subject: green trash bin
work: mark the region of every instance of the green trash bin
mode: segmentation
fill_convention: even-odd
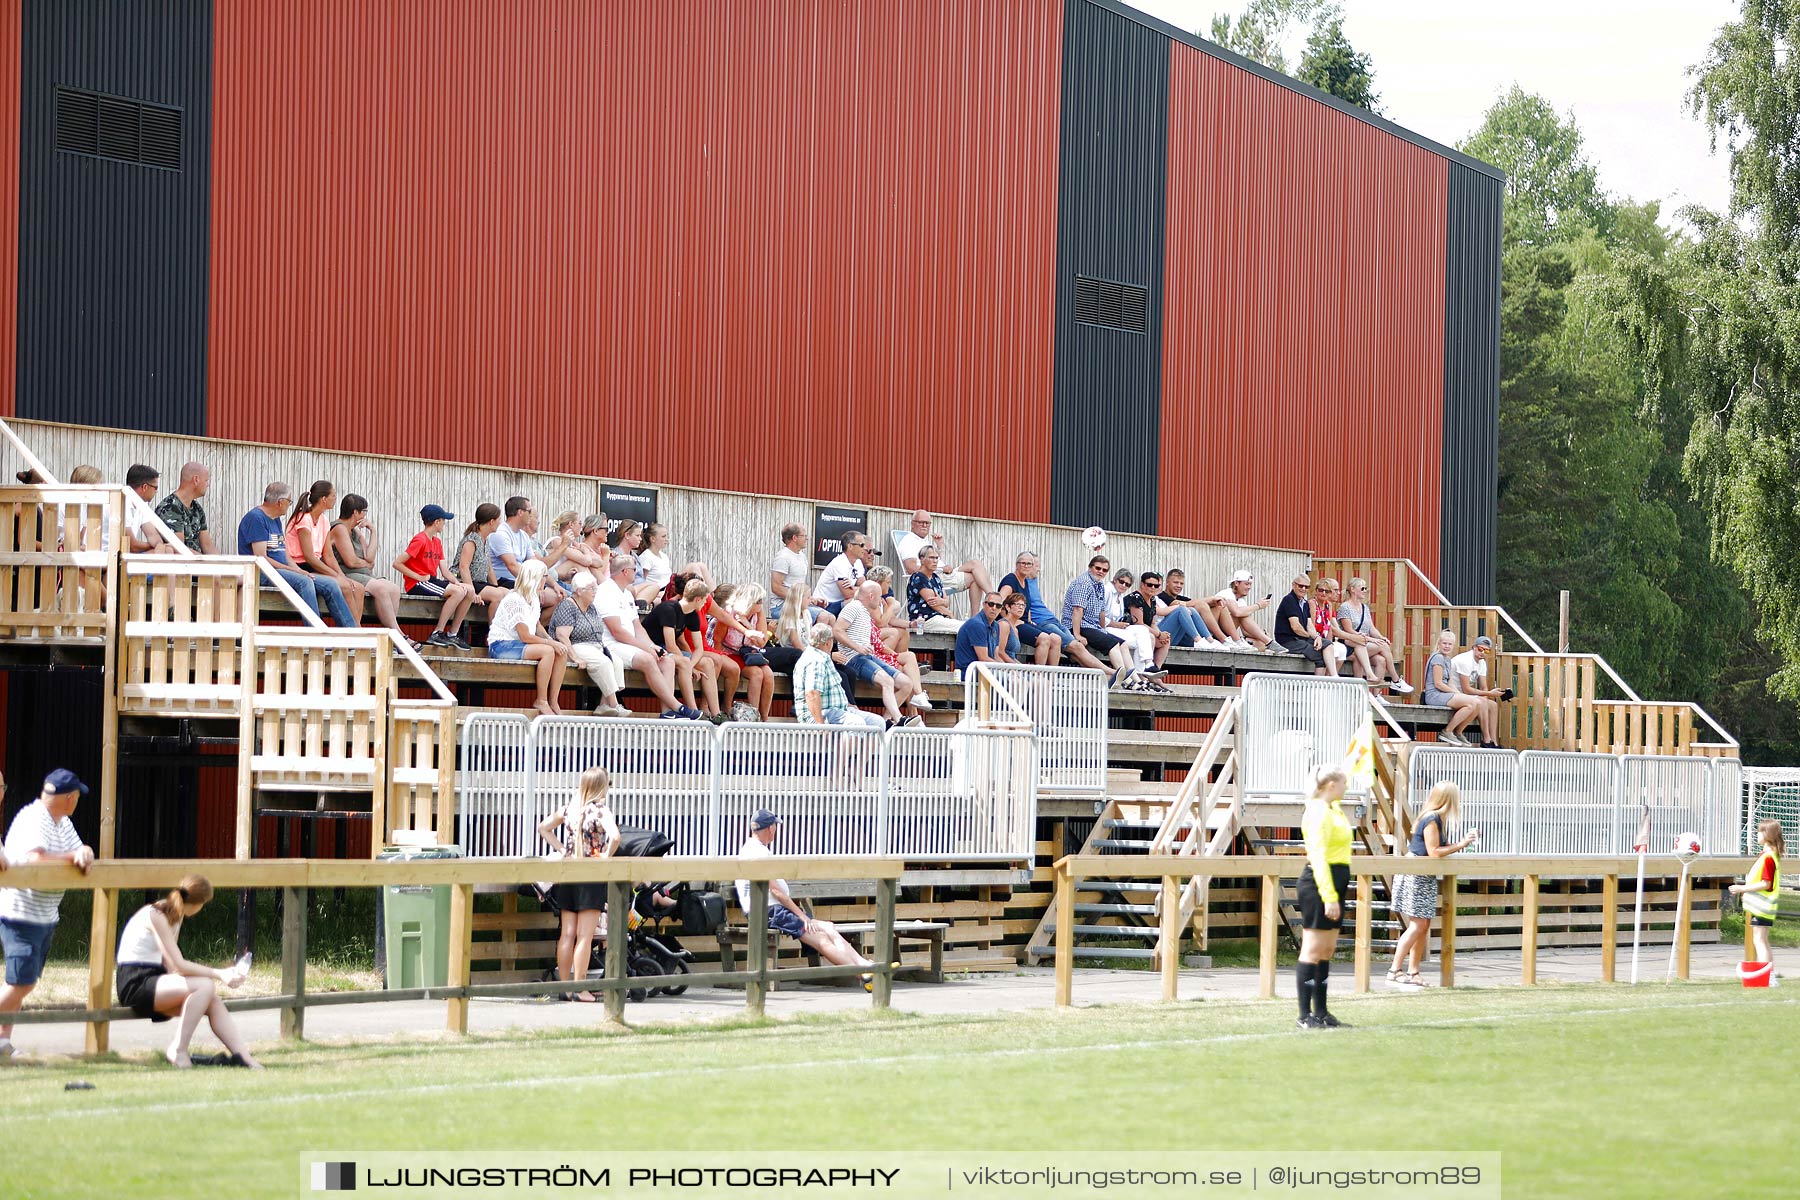
[[[385,885],[381,888],[383,903],[383,930],[385,944],[384,985],[388,990],[443,986],[447,983],[451,888],[447,886],[421,885]],[[442,845],[438,846],[387,846],[376,856],[378,861],[412,861],[463,857],[459,846]]]

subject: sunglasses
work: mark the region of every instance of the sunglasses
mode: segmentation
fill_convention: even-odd
[[[995,601],[984,601],[983,604],[984,609],[997,609],[1001,607],[1000,603]]]

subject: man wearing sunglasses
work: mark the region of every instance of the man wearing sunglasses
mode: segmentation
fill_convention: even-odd
[[[998,622],[1000,613],[1001,599],[997,592],[988,592],[983,598],[978,613],[963,622],[958,631],[954,649],[955,667],[959,677],[977,662],[998,662]]]

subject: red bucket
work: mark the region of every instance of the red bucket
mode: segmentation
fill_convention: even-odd
[[[1761,962],[1745,961],[1738,965],[1737,972],[1745,988],[1770,988],[1773,974],[1773,961]]]

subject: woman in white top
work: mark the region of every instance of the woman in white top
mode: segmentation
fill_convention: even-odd
[[[1132,624],[1125,613],[1125,599],[1132,591],[1136,579],[1129,570],[1122,569],[1113,576],[1114,587],[1107,597],[1108,607],[1105,625],[1106,631],[1126,642],[1131,649],[1138,669],[1146,671],[1155,668],[1155,631],[1152,626]]]
[[[1384,685],[1401,694],[1409,694],[1414,690],[1399,673],[1391,642],[1379,632],[1373,620],[1369,602],[1369,586],[1366,580],[1353,576],[1348,583],[1347,596],[1336,606],[1337,633],[1342,642],[1348,647],[1365,680],[1378,685]]]
[[[180,1069],[194,1066],[188,1048],[194,1031],[203,1015],[231,1056],[225,1065],[262,1069],[250,1053],[216,989],[220,984],[233,989],[243,984],[243,975],[192,963],[180,954],[177,938],[183,920],[198,913],[214,894],[211,884],[204,876],[189,874],[165,898],[139,908],[128,921],[121,935],[115,981],[119,1001],[140,1016],[157,1022],[180,1018],[176,1036],[165,1053],[169,1061]]]
[[[539,627],[542,611],[539,598],[548,570],[542,560],[530,559],[521,567],[513,589],[498,605],[489,629],[487,646],[490,659],[536,663],[537,711],[546,715],[560,715],[559,697],[569,660],[567,647],[560,642],[543,636]]]
[[[632,591],[636,598],[655,604],[663,599],[671,576],[675,573],[669,551],[670,535],[667,525],[653,522],[643,530],[644,548],[637,553],[643,579]],[[702,579],[711,588],[717,587],[705,563],[694,561],[681,566],[679,573],[685,577]]]

